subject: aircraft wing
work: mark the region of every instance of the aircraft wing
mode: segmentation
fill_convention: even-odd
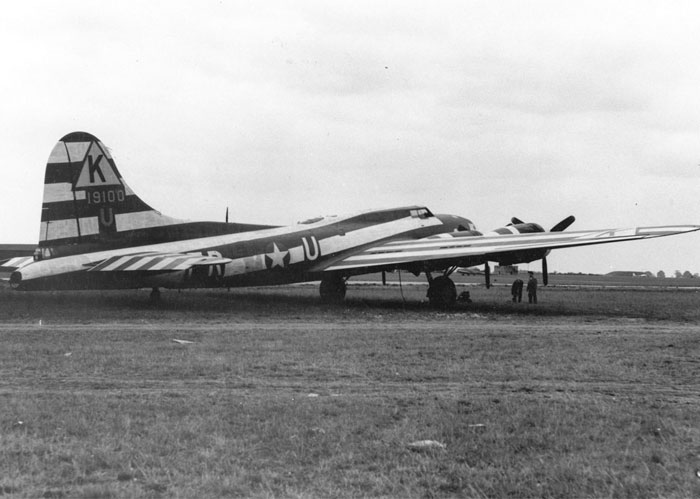
[[[353,269],[398,266],[404,264],[439,260],[449,262],[448,265],[459,265],[460,260],[477,256],[488,257],[492,255],[495,262],[509,253],[531,250],[543,250],[644,239],[673,235],[700,230],[700,226],[693,225],[665,226],[562,232],[543,232],[500,235],[486,235],[476,236],[455,232],[414,240],[396,240],[373,246],[354,253],[343,255],[327,264],[313,269],[317,271],[339,271]]]
[[[114,256],[98,262],[90,263],[88,271],[111,272],[162,272],[187,270],[193,267],[202,266],[222,265],[231,262],[231,259],[218,256],[210,256],[198,254],[176,253],[159,253],[150,252],[137,254]]]

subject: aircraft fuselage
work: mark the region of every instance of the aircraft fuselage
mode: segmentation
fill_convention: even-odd
[[[63,136],[54,146],[46,164],[38,243],[33,257],[15,255],[0,264],[2,272],[12,272],[9,283],[18,290],[153,288],[152,299],[156,299],[158,288],[232,287],[279,284],[320,280],[319,292],[323,301],[337,302],[345,297],[347,279],[356,275],[400,269],[427,276],[429,302],[436,307],[452,306],[457,300],[457,288],[449,276],[457,267],[469,267],[495,261],[504,265],[542,260],[543,284],[547,274],[546,254],[553,249],[660,237],[700,230],[698,225],[635,227],[564,232],[574,221],[573,215],[565,218],[546,231],[538,224],[511,217],[511,223],[482,235],[468,219],[451,215],[433,215],[426,207],[414,206],[367,211],[345,216],[321,217],[285,227],[235,223],[221,222],[192,222],[168,216],[150,206],[129,187],[119,171],[109,149],[91,133],[76,131]]]
[[[22,268],[11,277],[11,285],[20,290],[73,289],[106,289],[148,287],[182,288],[205,287],[231,287],[279,284],[318,280],[322,278],[321,268],[349,250],[362,248],[394,239],[419,239],[473,227],[470,221],[460,217],[448,215],[434,215],[426,208],[415,206],[394,209],[369,211],[344,217],[332,216],[293,225],[149,244],[118,249],[54,257],[34,262]],[[186,270],[176,270],[178,259],[145,258],[146,253],[162,254],[166,253],[217,256],[229,260],[225,263],[191,268]],[[56,248],[51,254],[66,254],[71,252],[66,248]],[[463,262],[469,265],[481,263],[482,259]]]

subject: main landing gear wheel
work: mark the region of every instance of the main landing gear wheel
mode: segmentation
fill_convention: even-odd
[[[430,304],[436,308],[448,308],[454,306],[456,302],[457,294],[456,288],[454,283],[448,276],[440,276],[430,280],[427,296]]]
[[[149,296],[149,299],[150,303],[155,304],[159,303],[160,301],[161,296],[160,291],[157,287],[153,287],[151,292]]]
[[[343,301],[345,297],[347,288],[345,279],[341,276],[330,276],[324,278],[321,282],[319,288],[321,299],[324,303],[339,303]]]

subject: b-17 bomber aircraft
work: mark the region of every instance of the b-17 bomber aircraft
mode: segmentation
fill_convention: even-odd
[[[152,288],[156,297],[159,288],[235,287],[320,281],[320,295],[326,302],[343,300],[348,278],[361,274],[399,270],[425,275],[428,282],[428,299],[435,306],[449,306],[456,301],[456,288],[449,275],[458,268],[485,265],[491,261],[506,265],[543,260],[543,279],[546,285],[546,255],[553,249],[658,237],[700,230],[698,225],[644,227],[563,232],[575,220],[570,216],[546,232],[539,224],[513,219],[511,224],[487,233],[478,232],[471,221],[456,215],[435,214],[422,205],[360,212],[344,216],[317,217],[288,227],[221,222],[191,222],[168,217],[150,207],[127,186],[108,149],[92,134],[75,131],[63,137],[52,150],[46,167],[39,240],[34,256],[3,261],[1,270],[12,271],[9,282],[14,289],[25,291],[39,290]]]

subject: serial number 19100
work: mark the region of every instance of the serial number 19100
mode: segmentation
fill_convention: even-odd
[[[123,189],[109,189],[107,190],[96,190],[87,192],[87,200],[88,204],[108,204],[118,202],[123,202],[125,199],[125,193]]]

